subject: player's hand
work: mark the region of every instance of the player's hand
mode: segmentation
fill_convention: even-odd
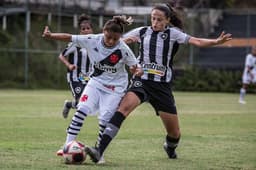
[[[232,39],[232,34],[228,33],[225,33],[223,30],[221,34],[217,39],[217,41],[216,39],[217,44],[222,44]]]
[[[46,38],[50,38],[51,37],[51,33],[48,26],[45,26],[44,31],[42,35],[42,37]]]
[[[72,64],[69,64],[68,67],[69,70],[72,71],[76,69],[76,66]]]
[[[138,65],[134,65],[130,67],[130,71],[134,76],[138,76],[139,77],[143,75],[144,73],[143,69],[139,66]]]

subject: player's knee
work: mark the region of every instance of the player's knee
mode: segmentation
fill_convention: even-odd
[[[181,135],[179,128],[175,129],[174,129],[169,132],[168,131],[168,136],[170,136],[174,138],[179,138]]]

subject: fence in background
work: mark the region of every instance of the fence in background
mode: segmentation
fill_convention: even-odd
[[[77,33],[77,22],[78,12],[73,10],[64,11],[61,3],[56,3],[55,5],[54,13],[44,11],[41,13],[37,10],[30,9],[31,6],[25,3],[25,5],[18,8],[16,6],[9,9],[5,8],[4,9],[0,8],[0,15],[2,32],[7,32],[15,28],[10,28],[14,25],[11,23],[16,21],[12,20],[16,17],[22,17],[24,22],[23,31],[22,35],[13,45],[0,48],[0,60],[3,55],[12,56],[23,60],[22,65],[23,63],[23,78],[20,78],[20,71],[17,71],[19,82],[23,84],[26,88],[30,83],[30,72],[36,71],[30,69],[31,65],[37,56],[50,57],[49,61],[55,63],[56,67],[55,71],[58,76],[55,81],[60,84],[64,82],[60,79],[65,79],[65,69],[61,68],[60,63],[58,60],[57,55],[65,45],[64,43],[52,43],[51,49],[42,45],[41,48],[35,48],[34,43],[36,39],[40,39],[40,34],[42,33],[44,24],[50,25],[54,32],[66,32]],[[246,15],[247,18],[244,26],[244,30],[240,30],[246,35],[242,38],[252,38],[252,34],[254,27],[252,27],[252,19],[255,14],[254,10],[224,10],[226,11],[203,9],[197,11],[185,10],[182,14],[185,19],[185,31],[191,35],[204,37],[209,36],[216,36],[216,34],[219,30],[216,29],[223,18],[223,13],[226,12],[236,15]],[[178,53],[175,61],[179,67],[184,67],[187,65],[194,65],[199,51],[195,48],[191,46],[181,48],[183,49]],[[97,13],[93,11],[90,11],[94,25],[95,32],[100,32],[104,22],[112,17],[113,13]],[[135,14],[131,15],[135,18],[135,23],[132,27],[136,27],[150,24],[150,16],[145,14],[141,15]],[[42,22],[42,26],[39,28],[34,26],[35,20],[40,20],[37,22]],[[9,70],[4,70],[10,72],[15,65],[10,64]],[[42,44],[46,43],[46,40],[41,39],[38,43]],[[132,47],[137,54],[138,48],[136,45]],[[33,31],[37,36],[30,37]],[[15,76],[12,81],[16,81]],[[119,10],[119,14],[123,13]]]

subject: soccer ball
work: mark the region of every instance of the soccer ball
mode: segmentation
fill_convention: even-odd
[[[67,164],[80,164],[84,162],[86,158],[86,152],[84,150],[85,145],[83,143],[74,140],[65,145],[63,150],[63,154],[64,162]]]

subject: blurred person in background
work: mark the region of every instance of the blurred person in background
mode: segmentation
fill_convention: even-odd
[[[168,4],[160,4],[152,8],[151,15],[151,26],[147,26],[136,28],[124,35],[126,43],[140,43],[140,50],[139,61],[144,73],[141,77],[133,77],[132,84],[121,101],[120,105],[108,124],[103,133],[102,138],[97,148],[91,147],[86,147],[85,149],[94,162],[98,162],[101,156],[114,137],[116,136],[125,118],[138,106],[147,100],[154,109],[156,115],[160,117],[166,130],[166,135],[163,147],[167,154],[168,158],[173,159],[178,158],[175,150],[179,143],[181,135],[175,101],[172,93],[171,82],[173,75],[173,59],[177,51],[180,44],[189,44],[201,47],[211,46],[221,44],[232,39],[231,34],[221,33],[219,37],[215,39],[209,39],[193,37],[187,34],[182,31],[182,21],[177,16],[175,9]]]
[[[59,58],[64,64],[67,68],[67,81],[70,87],[70,89],[74,98],[72,101],[66,100],[65,100],[63,109],[62,114],[64,118],[67,118],[70,110],[71,108],[76,109],[81,95],[89,79],[89,76],[91,69],[90,61],[86,50],[87,49],[78,47],[77,45],[71,42],[70,42],[67,47],[63,50],[63,52],[59,54]],[[91,22],[89,16],[83,14],[78,18],[78,23],[81,35],[92,34],[93,30]]]
[[[246,56],[244,69],[242,79],[242,86],[240,90],[240,94],[239,101],[237,101],[241,104],[246,104],[246,101],[244,99],[246,94],[246,90],[247,90],[249,84],[254,83],[255,85],[256,81],[256,46],[252,46],[251,49],[251,53],[247,54]]]
[[[98,120],[99,118],[99,124],[102,125],[103,132],[107,124],[117,109],[120,102],[127,89],[128,83],[128,74],[126,69],[126,65],[129,66],[131,73],[137,76],[141,76],[143,72],[134,54],[121,38],[124,30],[124,26],[131,24],[133,20],[124,16],[113,16],[113,18],[105,23],[102,34],[78,35],[73,35],[65,33],[51,33],[48,27],[46,26],[42,36],[49,39],[65,41],[70,41],[82,48],[86,48],[90,60],[93,66],[93,69],[89,80],[81,96],[77,109],[67,130],[66,140],[64,145],[71,141],[75,140],[82,127],[85,120],[88,115],[94,115],[96,111],[99,111]],[[97,148],[98,144],[101,140],[102,134],[99,134],[98,142],[96,143],[95,148]],[[104,163],[103,154],[97,162],[98,163]],[[63,147],[57,153],[63,153]]]

